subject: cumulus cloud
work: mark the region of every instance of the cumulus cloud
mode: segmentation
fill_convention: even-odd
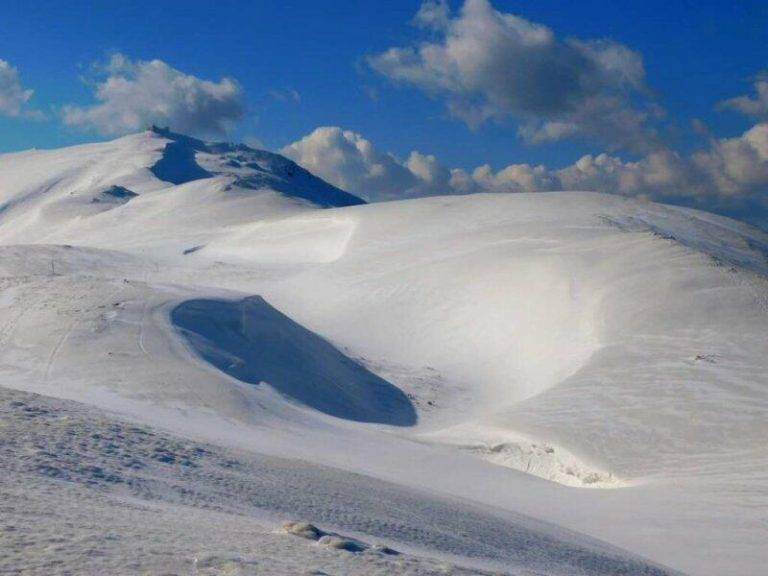
[[[494,173],[490,166],[486,164],[475,169],[471,175],[472,179],[481,190],[495,192],[526,192],[559,189],[559,184],[555,176],[543,165],[517,164],[511,164]]]
[[[475,181],[461,169],[450,169],[441,164],[435,156],[413,150],[404,161],[391,154],[377,149],[374,144],[358,133],[338,127],[320,127],[297,141],[282,148],[281,153],[332,184],[371,201],[378,201],[430,195],[477,192],[481,190]]]
[[[548,28],[514,15],[495,10],[487,0],[466,0],[459,14],[451,15],[446,2],[429,0],[423,4],[415,19],[416,24],[433,32],[434,38],[411,47],[394,47],[368,59],[373,69],[393,80],[415,86],[431,95],[445,99],[450,113],[474,127],[490,119],[517,118],[522,124],[520,135],[532,142],[552,141],[579,134],[597,138],[612,146],[648,151],[658,146],[657,134],[651,125],[660,112],[648,99],[643,61],[639,54],[620,44],[609,40],[560,39]]]
[[[725,207],[730,213],[743,217],[749,216],[738,211],[749,206],[762,205],[768,209],[765,191],[768,187],[768,123],[759,123],[736,138],[710,139],[705,148],[687,156],[665,149],[653,151],[633,161],[606,153],[584,155],[571,165],[559,168],[521,163],[511,164],[495,172],[487,163],[472,170],[445,167],[434,155],[413,151],[403,162],[391,154],[377,150],[374,144],[359,134],[336,127],[319,128],[298,141],[283,148],[282,153],[335,185],[372,201],[441,194],[466,194],[480,192],[514,193],[565,190],[593,191],[682,203],[713,209]]]
[[[471,179],[483,190],[510,192],[522,191],[529,192],[552,190],[575,190],[594,191],[664,200],[688,201],[688,203],[711,204],[758,197],[765,198],[768,187],[768,123],[761,123],[754,126],[738,137],[722,139],[711,139],[705,148],[690,155],[684,155],[666,149],[652,152],[636,160],[628,161],[610,154],[585,155],[572,164],[562,168],[554,169],[539,165],[513,164],[494,173],[487,165],[473,170]]]
[[[755,77],[753,83],[755,94],[754,96],[748,96],[744,95],[725,100],[719,104],[719,109],[731,110],[736,111],[749,116],[758,117],[768,117],[768,72],[762,72]]]
[[[450,170],[441,164],[434,155],[424,154],[418,151],[412,151],[404,164],[407,169],[411,172],[416,179],[416,184],[408,191],[408,195],[418,195],[443,194],[447,190],[452,189],[456,184],[455,180],[457,172],[456,170]]]
[[[84,107],[74,106],[64,106],[63,117],[66,124],[96,131],[105,134],[120,134],[141,129],[150,124],[167,125],[176,131],[200,135],[225,133],[244,115],[243,93],[239,85],[234,79],[224,78],[217,82],[206,80],[181,72],[160,60],[134,61],[117,53],[100,72],[103,77],[95,86],[96,104]]]
[[[40,114],[25,110],[25,106],[33,95],[33,90],[24,88],[21,83],[18,70],[6,61],[0,58],[0,115],[16,117],[26,114]]]
[[[307,169],[340,188],[357,193],[364,193],[368,199],[383,199],[407,195],[408,191],[418,184],[418,177],[392,155],[378,151],[371,142],[354,132],[336,127],[319,127],[303,138],[283,148],[280,152],[295,161]]]
[[[693,161],[698,169],[704,173],[714,189],[718,194],[731,197],[760,192],[764,195],[768,185],[768,123],[758,123],[739,137],[715,140],[711,141],[708,149],[694,154]]]
[[[543,165],[513,164],[496,171],[486,164],[469,171],[459,168],[448,168],[433,155],[413,150],[403,162],[391,154],[378,150],[373,143],[357,133],[337,127],[321,127],[297,141],[283,148],[281,152],[309,170],[335,185],[372,201],[439,194],[463,194],[479,192],[530,192],[567,189],[585,189],[634,194],[659,185],[665,186],[674,183],[677,168],[671,160],[664,161],[668,153],[655,153],[638,162],[624,162],[611,155],[585,156],[572,165],[560,170],[553,170]]]

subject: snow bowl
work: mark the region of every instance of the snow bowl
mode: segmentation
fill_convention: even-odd
[[[343,354],[327,341],[298,324],[271,306],[262,297],[254,296],[238,300],[195,299],[182,302],[171,311],[171,321],[199,356],[220,370],[240,381],[256,385],[266,383],[287,398],[331,416],[353,421],[411,427],[417,420],[415,408],[402,391]]]

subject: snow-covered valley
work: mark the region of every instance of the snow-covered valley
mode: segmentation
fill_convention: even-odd
[[[484,194],[365,204],[279,156],[241,146],[209,144],[155,129],[102,144],[0,155],[0,466],[0,573],[469,574],[688,574],[749,576],[760,573],[766,563],[768,480],[768,236],[754,228],[703,212],[593,193]],[[353,551],[284,533],[286,520],[306,521],[358,544]],[[391,555],[374,546],[381,542],[401,553]]]

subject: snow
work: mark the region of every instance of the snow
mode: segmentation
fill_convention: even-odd
[[[190,569],[235,570],[243,574],[311,573],[312,569],[348,574],[484,574],[500,565],[543,569],[552,574],[571,574],[571,566],[577,566],[578,574],[665,574],[603,545],[528,521],[531,527],[522,527],[520,518],[498,518],[486,510],[340,470],[198,443],[125,422],[103,412],[75,403],[1,389],[0,396],[4,441],[0,453],[6,466],[0,481],[3,545],[0,567],[5,573],[23,568],[24,574],[189,573]],[[301,521],[284,519],[311,514],[323,528]],[[470,570],[454,564],[454,553],[475,566]],[[372,543],[359,533],[379,534]],[[421,549],[431,550],[433,557],[416,555]],[[408,537],[402,549],[397,539]]]
[[[349,359],[320,337],[310,332],[273,308],[262,297],[251,297],[238,301],[193,299],[185,301],[171,311],[171,320],[201,357],[237,380],[255,385],[270,383],[281,394],[311,408],[338,418],[363,422],[376,422],[397,426],[412,426],[416,421],[415,410],[408,398],[396,387]]]
[[[315,569],[341,574],[398,573],[447,573],[654,574],[754,575],[765,565],[768,435],[768,236],[743,224],[700,212],[617,197],[578,192],[444,197],[365,205],[274,154],[237,146],[204,143],[157,129],[106,143],[0,156],[0,392],[8,401],[0,429],[4,506],[15,544],[0,560],[0,571],[34,566],[30,573],[221,570],[280,574]],[[317,542],[289,536],[281,527],[287,519],[318,526]],[[67,513],[73,516],[66,542],[48,542],[64,529]],[[54,501],[62,516],[45,516],[45,502]],[[381,542],[404,554],[384,555],[374,545]],[[101,525],[112,527],[113,541],[98,536]]]

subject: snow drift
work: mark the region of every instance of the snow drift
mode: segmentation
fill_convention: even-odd
[[[237,379],[255,385],[267,383],[282,394],[324,413],[349,420],[404,426],[416,424],[416,414],[413,405],[400,390],[341,353],[325,340],[304,328],[276,310],[261,297],[251,297],[238,301],[196,299],[183,302],[173,309],[170,318],[199,354],[218,368]]]
[[[633,553],[693,574],[750,576],[765,566],[766,444],[768,433],[768,236],[741,223],[701,212],[610,196],[574,192],[444,197],[366,205],[273,154],[234,145],[202,142],[157,129],[106,143],[0,156],[0,377],[5,386],[88,403],[179,435],[262,456],[288,458],[305,491],[332,481],[315,510],[328,509],[330,494],[345,501],[344,485],[359,495],[367,482],[349,484],[317,473],[318,464],[394,485],[412,496],[407,505],[355,497],[352,509],[337,512],[363,536],[392,528],[376,522],[382,511],[421,519],[401,539],[436,553],[456,553],[467,562],[500,561],[493,569],[554,571],[577,563],[571,537],[592,552],[602,539],[633,567]],[[437,549],[442,527],[418,501],[426,492],[453,507],[479,506],[478,516],[457,516],[448,533],[481,529],[488,539],[473,552],[461,543]],[[543,559],[510,552],[508,536],[543,525],[558,529],[532,532]],[[590,574],[616,574],[616,564],[589,564]],[[486,530],[501,515],[507,521],[496,538]]]

